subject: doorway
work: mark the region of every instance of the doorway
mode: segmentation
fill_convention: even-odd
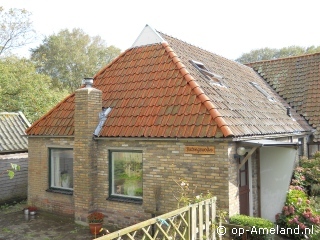
[[[250,190],[249,185],[249,174],[248,161],[246,161],[246,162],[239,170],[239,192],[240,210],[240,214],[246,215],[249,216],[250,214],[250,209],[249,202],[250,204],[249,194]],[[240,163],[242,158],[243,157],[239,158],[239,163]]]

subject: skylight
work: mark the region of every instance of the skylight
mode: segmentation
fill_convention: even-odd
[[[258,83],[254,82],[250,82],[251,85],[253,86],[260,92],[270,101],[275,101],[275,99],[263,89],[261,87]]]
[[[222,76],[219,75],[212,72],[202,63],[197,61],[191,60],[190,59],[190,63],[208,80],[210,85],[217,85],[225,87],[225,86],[222,82]]]

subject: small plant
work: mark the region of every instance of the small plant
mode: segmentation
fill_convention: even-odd
[[[94,212],[90,214],[89,214],[87,218],[89,223],[102,223],[104,218],[104,214],[103,214],[99,212]]]
[[[0,176],[1,175],[6,172],[7,172],[8,175],[11,180],[14,176],[15,174],[15,172],[20,171],[20,166],[17,164],[9,163],[11,164],[11,168],[6,170],[2,172],[0,172]]]
[[[27,209],[30,211],[28,212],[33,212],[37,211],[37,207],[33,206],[29,206]]]
[[[2,228],[2,231],[6,233],[11,233],[12,231],[10,229],[6,228]]]

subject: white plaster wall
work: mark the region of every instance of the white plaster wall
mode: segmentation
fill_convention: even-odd
[[[276,214],[281,211],[286,198],[286,194],[288,190],[294,166],[296,151],[294,148],[280,147],[262,147],[260,153],[260,164],[261,194],[261,217],[268,219],[274,222]]]

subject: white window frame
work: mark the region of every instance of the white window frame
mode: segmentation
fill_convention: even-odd
[[[138,150],[109,150],[109,181],[110,185],[109,190],[109,197],[113,198],[132,199],[140,201],[143,197],[143,159],[143,155],[142,151]],[[141,162],[141,168],[138,172],[137,169],[132,169],[129,165],[128,171],[135,171],[131,173],[131,177],[135,178],[138,173],[142,179],[138,180],[138,179],[128,181],[124,180],[123,184],[117,185],[116,181],[120,182],[123,181],[119,179],[115,179],[115,161],[120,160],[116,158],[121,154],[127,154],[125,153],[132,154],[127,156],[128,160],[133,157],[135,158],[134,154],[139,154],[136,156]],[[141,191],[141,196],[136,194]]]
[[[70,192],[73,191],[73,150],[72,148],[68,148],[50,147],[49,150],[49,189],[54,190],[58,190]]]

